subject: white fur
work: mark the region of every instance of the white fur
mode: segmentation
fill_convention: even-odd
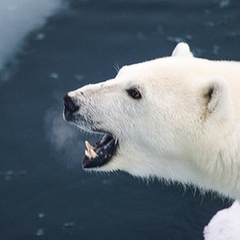
[[[219,193],[240,200],[240,63],[227,61],[212,61],[193,57],[187,44],[181,43],[176,46],[171,57],[167,57],[123,67],[114,79],[96,84],[85,86],[69,93],[72,98],[80,107],[75,119],[75,124],[86,130],[90,130],[94,128],[102,129],[113,134],[119,140],[119,147],[117,153],[107,165],[93,170],[100,171],[108,171],[123,170],[135,176],[147,178],[158,178],[195,185],[203,189],[213,190]],[[133,99],[127,94],[126,90],[134,87],[138,88],[143,96],[140,100]],[[81,118],[87,120],[82,122]]]

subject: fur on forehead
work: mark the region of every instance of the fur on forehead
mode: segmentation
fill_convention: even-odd
[[[179,57],[186,58],[186,62],[187,61],[189,60],[187,58],[191,57],[192,59],[193,55],[188,44],[182,42],[178,44],[177,44],[170,57],[165,57],[144,62],[140,63],[133,64],[129,66],[127,65],[122,67],[119,71],[117,75],[117,77],[128,76],[129,79],[132,75],[132,77],[136,77],[143,78],[147,74],[148,78],[152,76],[151,75],[155,76],[156,71],[160,71],[160,65],[159,67],[160,62],[163,66],[161,67],[168,66],[172,68],[172,61],[174,58],[177,62],[179,60],[178,59],[174,57]]]

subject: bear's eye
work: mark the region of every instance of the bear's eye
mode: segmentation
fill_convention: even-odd
[[[132,88],[127,90],[128,95],[134,99],[141,99],[142,96],[141,95],[140,91],[136,88]]]

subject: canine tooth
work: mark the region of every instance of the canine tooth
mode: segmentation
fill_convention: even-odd
[[[90,151],[92,158],[94,158],[98,155],[97,154],[91,147]]]
[[[92,158],[91,153],[89,151],[85,150],[85,154],[90,160]]]
[[[85,143],[85,145],[88,151],[91,151],[89,150],[93,148],[91,144],[86,140]]]

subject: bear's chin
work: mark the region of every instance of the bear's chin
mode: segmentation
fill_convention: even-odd
[[[112,134],[106,133],[104,133],[101,139],[93,145],[92,145],[87,141],[85,141],[86,148],[85,152],[85,156],[83,160],[82,165],[83,169],[88,170],[96,168],[100,168],[105,165],[109,163],[109,162],[115,154],[118,147],[118,143],[117,139],[114,138]]]

